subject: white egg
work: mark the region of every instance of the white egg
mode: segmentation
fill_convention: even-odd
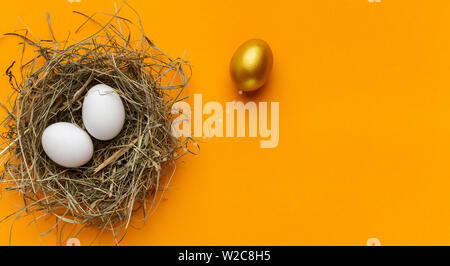
[[[60,165],[69,168],[82,166],[90,160],[93,154],[93,144],[89,135],[81,128],[71,123],[63,122],[58,122],[47,127],[43,132],[41,141],[44,151],[51,160]]]
[[[87,93],[84,100],[82,110],[82,118],[85,126],[90,135],[99,140],[110,140],[119,134],[125,122],[125,110],[120,96],[109,86],[103,84],[99,84],[92,87]]]

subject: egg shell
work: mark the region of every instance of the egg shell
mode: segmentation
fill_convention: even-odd
[[[58,122],[47,127],[43,132],[41,140],[44,151],[50,159],[59,165],[70,168],[78,167],[84,165],[92,158],[93,152],[93,144],[89,135],[81,128],[71,123],[63,122]]]
[[[124,106],[120,97],[112,87],[104,84],[97,84],[88,91],[83,101],[82,114],[82,119],[85,126],[90,135],[99,140],[108,140],[112,139],[118,135],[122,129],[125,121],[125,113]]]

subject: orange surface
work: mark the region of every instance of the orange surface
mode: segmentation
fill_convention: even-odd
[[[212,138],[201,144],[201,155],[186,157],[179,167],[164,201],[142,230],[130,229],[121,245],[365,245],[368,238],[376,238],[384,245],[450,245],[450,33],[450,1],[388,0],[373,4],[366,0],[276,1],[250,0],[236,1],[211,0],[171,1],[128,1],[140,13],[147,33],[163,51],[173,56],[180,56],[184,53],[193,66],[193,77],[188,88],[189,93],[202,93],[204,102],[214,100],[223,103],[230,100],[280,102],[280,143],[276,149],[260,149],[258,138]],[[69,30],[73,31],[84,20],[70,11],[77,10],[90,14],[96,11],[114,12],[113,1],[81,0],[80,4],[61,0],[8,1],[7,7],[0,10],[0,32],[9,32],[20,27],[23,20],[37,37],[49,38],[45,12],[50,12],[57,37],[64,38]],[[244,41],[254,37],[265,39],[274,52],[274,66],[269,84],[258,94],[251,96],[239,95],[230,81],[228,65],[234,50]],[[12,235],[12,245],[55,245],[55,234],[38,237],[54,220],[44,220],[35,225],[28,225],[29,217],[16,222]],[[19,39],[1,37],[0,42],[0,64],[2,71],[20,56]],[[4,217],[21,204],[19,197],[14,194],[0,199],[0,217]],[[8,245],[10,222],[0,225],[0,244]],[[10,90],[6,76],[0,76],[1,100],[5,100]],[[112,237],[104,235],[96,244],[113,245]],[[80,235],[81,245],[85,244],[91,233]]]

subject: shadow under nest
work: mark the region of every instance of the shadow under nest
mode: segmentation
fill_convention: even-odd
[[[86,21],[97,24],[99,30],[89,37],[71,44],[68,39],[62,42],[51,40],[32,41],[27,34],[7,33],[22,39],[23,50],[32,47],[36,56],[25,63],[20,63],[21,82],[17,81],[12,71],[14,63],[6,71],[14,91],[8,106],[4,106],[8,113],[2,124],[7,130],[2,136],[6,147],[1,157],[4,168],[1,179],[6,191],[20,191],[24,201],[24,207],[4,219],[19,217],[32,213],[37,215],[36,220],[49,215],[57,216],[55,225],[50,230],[57,229],[60,223],[78,224],[82,227],[74,236],[87,226],[100,227],[99,234],[105,230],[111,230],[116,238],[122,229],[126,229],[134,212],[141,211],[145,220],[158,204],[167,185],[175,170],[175,161],[186,153],[193,153],[188,148],[188,144],[194,141],[190,138],[176,139],[171,133],[171,106],[181,99],[182,91],[190,77],[190,65],[182,58],[172,59],[155,46],[145,35],[142,27],[136,26],[129,20],[112,13],[106,24],[102,24],[91,16],[76,12],[85,17]],[[93,158],[86,164],[77,168],[65,168],[57,165],[46,156],[41,144],[41,136],[46,127],[57,122],[70,122],[84,129],[81,114],[82,101],[89,88],[97,84],[106,84],[115,89],[123,101],[126,115],[124,126],[120,134],[110,141],[100,141],[93,138],[94,148]],[[138,28],[140,36],[138,40],[131,40],[131,27]],[[53,34],[48,16],[51,35]]]

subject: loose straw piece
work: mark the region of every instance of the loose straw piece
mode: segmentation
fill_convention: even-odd
[[[94,174],[95,174],[110,164],[115,161],[124,154],[136,143],[138,139],[135,139],[128,145],[115,152],[115,153],[108,158],[94,170]]]

